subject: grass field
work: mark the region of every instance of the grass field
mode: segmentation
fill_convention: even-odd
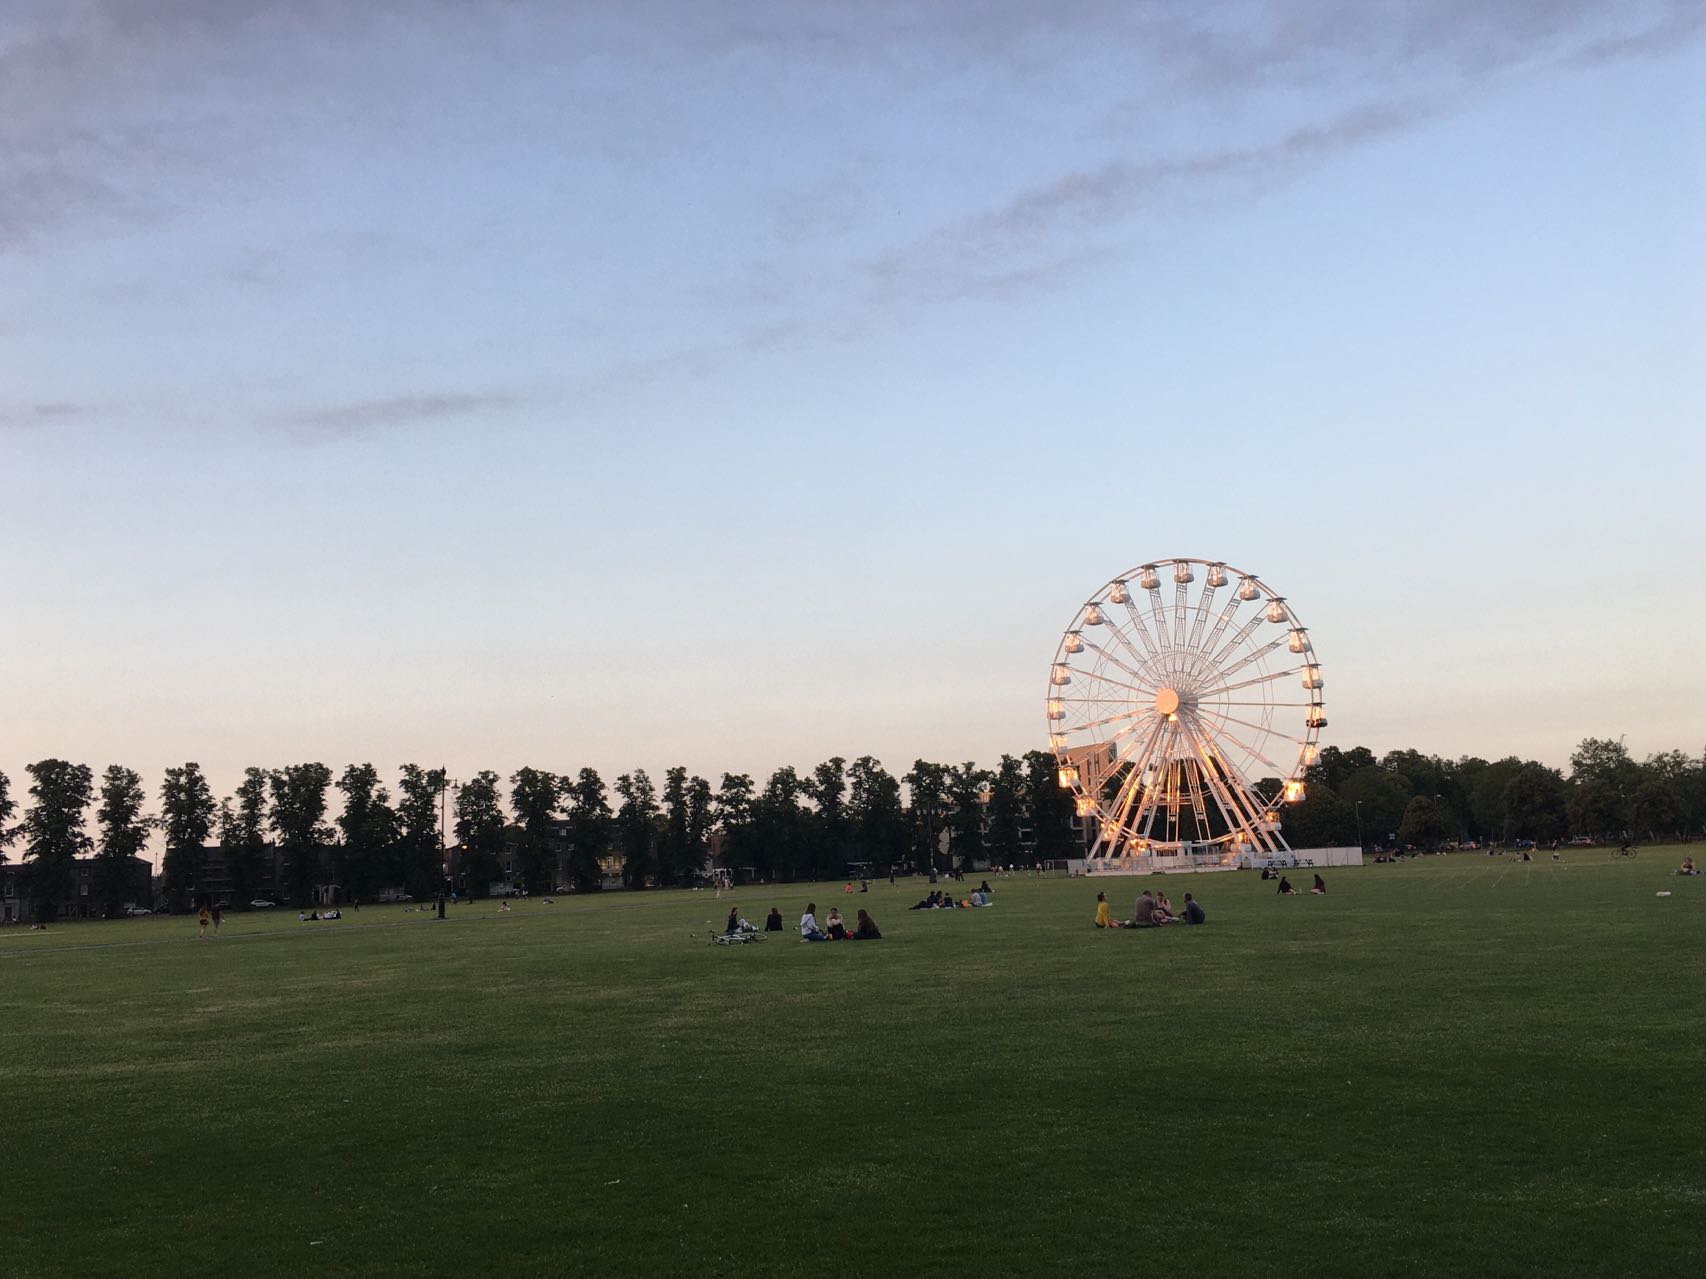
[[[1279,900],[1253,873],[1164,880],[1176,903],[1189,887],[1209,906],[1207,928],[1107,934],[1089,928],[1096,888],[1111,886],[1121,914],[1143,881],[1001,880],[992,910],[908,914],[918,882],[847,899],[830,886],[741,890],[732,897],[755,921],[778,904],[791,931],[739,950],[705,942],[730,900],[676,892],[459,906],[444,924],[388,906],[309,926],[282,912],[231,917],[218,941],[196,942],[193,918],[0,930],[0,1196],[5,1274],[707,1274],[1038,1274],[1093,1270],[1302,1275],[1699,1274],[1706,1265],[1706,1097],[1701,1088],[1706,882],[1669,876],[1681,854],[1657,849],[1616,865],[1595,850],[1527,865],[1470,854],[1329,873],[1330,895]],[[801,945],[790,927],[813,893],[819,905],[866,905],[887,934],[879,944]]]

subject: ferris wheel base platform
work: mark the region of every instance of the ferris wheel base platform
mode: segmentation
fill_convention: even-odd
[[[1274,853],[1254,853],[1232,854],[1219,851],[1167,854],[1091,857],[1067,860],[1069,873],[1075,875],[1135,875],[1220,872],[1264,868],[1291,869],[1301,867],[1357,866],[1363,865],[1362,849],[1355,847],[1299,849]]]

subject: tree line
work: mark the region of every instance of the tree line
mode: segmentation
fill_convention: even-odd
[[[1656,753],[1637,763],[1620,740],[1585,738],[1570,756],[1569,773],[1514,756],[1492,761],[1466,755],[1455,760],[1399,749],[1378,757],[1367,748],[1324,747],[1306,774],[1306,799],[1284,810],[1284,833],[1293,847],[1404,845],[1430,849],[1446,843],[1505,843],[1522,839],[1545,843],[1571,838],[1657,840],[1706,834],[1706,755],[1693,759],[1678,750]]]
[[[717,786],[679,766],[666,769],[661,792],[644,768],[619,775],[610,789],[594,768],[561,773],[523,766],[505,780],[489,769],[453,785],[445,769],[403,764],[392,791],[371,763],[348,765],[338,777],[322,762],[247,769],[232,795],[218,800],[195,762],[165,770],[154,815],[139,773],[115,763],[97,779],[89,766],[51,758],[28,766],[30,803],[19,820],[9,778],[0,772],[0,860],[21,843],[27,894],[39,918],[72,899],[76,859],[92,853],[91,890],[102,913],[117,913],[132,890],[131,867],[157,829],[164,845],[163,889],[169,909],[185,909],[206,875],[205,850],[216,839],[234,903],[247,903],[277,868],[276,891],[305,906],[318,882],[336,882],[348,895],[370,899],[386,887],[431,896],[442,883],[441,813],[453,832],[464,888],[483,895],[510,857],[522,886],[533,892],[598,887],[606,859],[616,861],[626,886],[683,885],[700,875],[714,842],[722,863],[770,880],[837,878],[853,866],[923,870],[979,857],[1001,863],[1063,859],[1083,850],[1070,793],[1059,788],[1052,754],[1002,755],[994,768],[919,760],[897,777],[872,756],[830,758],[807,771],[778,767],[761,786],[750,775],[723,773]],[[1411,750],[1324,747],[1308,770],[1305,799],[1282,810],[1284,835],[1293,847],[1411,845],[1581,837],[1657,839],[1706,832],[1706,763],[1669,750],[1636,762],[1618,740],[1587,738],[1571,754],[1569,775],[1530,759],[1447,759]],[[92,803],[97,833],[86,830]],[[333,789],[342,801],[331,819]]]
[[[389,887],[432,896],[443,883],[441,825],[449,825],[464,890],[483,896],[510,861],[519,884],[531,892],[600,887],[607,859],[616,862],[627,887],[685,885],[701,875],[714,842],[724,864],[769,880],[837,877],[853,864],[923,870],[980,854],[1008,861],[1067,856],[1080,847],[1070,796],[1057,787],[1053,756],[1036,750],[1021,756],[1004,755],[995,769],[919,761],[898,778],[873,757],[834,757],[803,773],[784,765],[760,787],[749,774],[724,773],[717,787],[679,766],[666,769],[661,792],[644,768],[618,776],[611,787],[590,767],[567,774],[523,766],[505,781],[491,769],[454,784],[445,770],[401,765],[394,794],[371,763],[349,765],[337,777],[323,762],[247,770],[233,794],[218,801],[198,763],[166,769],[153,815],[139,773],[118,764],[108,767],[97,782],[91,767],[54,758],[28,765],[30,803],[18,825],[9,779],[0,772],[0,862],[14,842],[22,843],[26,891],[37,917],[49,917],[73,898],[76,859],[92,852],[92,889],[100,914],[118,914],[133,894],[132,865],[157,830],[164,846],[163,891],[168,910],[187,909],[207,875],[207,849],[215,839],[233,903],[244,905],[268,882],[294,905],[308,905],[317,883],[336,883],[347,896],[370,899]],[[87,832],[88,808],[97,802],[95,836]]]

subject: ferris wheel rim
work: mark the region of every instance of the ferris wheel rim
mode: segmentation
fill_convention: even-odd
[[[1046,692],[1047,728],[1063,786],[1073,790],[1078,815],[1095,823],[1099,836],[1131,850],[1284,843],[1278,833],[1277,804],[1301,796],[1302,775],[1313,760],[1325,718],[1320,662],[1307,628],[1289,601],[1260,576],[1223,561],[1190,555],[1148,559],[1108,579],[1081,603],[1056,645]],[[1244,648],[1263,620],[1286,627],[1282,637],[1259,647]],[[1274,682],[1301,673],[1302,686],[1294,700],[1275,701]],[[1067,703],[1109,707],[1109,714],[1068,723]],[[1272,769],[1257,780],[1277,782],[1274,793],[1263,795],[1245,774],[1259,763]],[[1267,657],[1283,644],[1299,664],[1270,672]],[[1123,653],[1085,639],[1087,629],[1105,627]],[[1106,750],[1106,766],[1093,789],[1079,777]],[[1282,730],[1274,721],[1275,712],[1303,710],[1302,725]],[[1257,605],[1229,641],[1224,631],[1244,603]],[[1180,811],[1188,788],[1193,839],[1184,840]],[[1075,675],[1085,680],[1095,696],[1065,694]],[[1147,594],[1154,621],[1140,620],[1136,591]],[[1155,838],[1155,819],[1163,804],[1168,814],[1163,838]],[[1233,588],[1218,616],[1211,613],[1217,591]],[[1124,608],[1133,631],[1101,611]],[[1125,770],[1117,792],[1110,800],[1104,784]],[[1160,598],[1169,579],[1176,589],[1170,610]],[[1188,589],[1200,568],[1204,578],[1193,602]],[[1296,747],[1289,766],[1279,762],[1288,751],[1269,742]],[[1087,648],[1098,656],[1075,666]],[[1219,812],[1219,831],[1209,812],[1210,802]]]

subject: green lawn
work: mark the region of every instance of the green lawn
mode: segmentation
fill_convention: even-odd
[[[231,917],[218,941],[196,942],[193,918],[0,930],[1,1267],[8,1275],[359,1274],[1036,1274],[1103,1269],[1211,1274],[1697,1274],[1706,1258],[1706,1116],[1700,1010],[1706,997],[1706,881],[1669,876],[1681,853],[1653,849],[1614,865],[1602,849],[1526,864],[1472,854],[1328,873],[1330,896],[1279,899],[1253,874],[1172,877],[1169,892],[1198,891],[1211,913],[1207,928],[1106,934],[1089,927],[1097,887],[1111,887],[1121,914],[1145,880],[1001,880],[990,910],[908,914],[917,882],[846,899],[830,886],[741,890],[732,897],[755,921],[776,903],[791,931],[741,950],[711,947],[704,934],[729,906],[706,893],[648,893],[455,908],[445,924],[387,906],[316,926],[279,912]],[[811,894],[819,904],[866,905],[887,934],[882,943],[803,946],[790,927]]]

